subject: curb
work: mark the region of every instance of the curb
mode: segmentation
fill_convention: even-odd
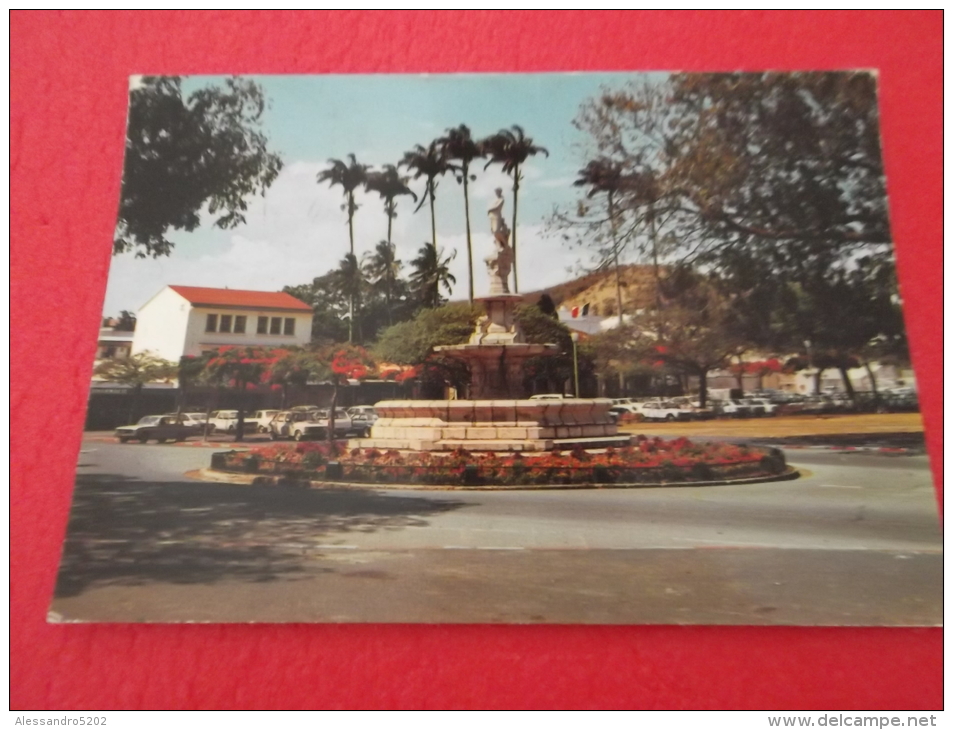
[[[785,450],[809,450],[850,452],[867,453],[876,453],[895,456],[918,455],[924,452],[919,449],[913,449],[905,447],[849,446],[825,445],[802,445],[770,444],[778,448]]]
[[[400,490],[413,491],[520,491],[666,488],[691,487],[707,487],[770,483],[795,480],[801,476],[800,469],[789,467],[781,474],[764,477],[750,477],[739,479],[686,482],[630,483],[602,483],[567,485],[491,485],[487,486],[431,485],[364,483],[311,480],[294,480],[287,477],[244,474],[217,471],[207,468],[187,472],[186,476],[198,480],[249,486],[290,486],[302,488],[327,489]]]

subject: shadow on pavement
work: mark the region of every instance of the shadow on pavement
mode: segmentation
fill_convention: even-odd
[[[459,500],[383,494],[364,490],[313,490],[291,487],[247,487],[199,482],[150,482],[115,474],[78,475],[55,595],[60,598],[77,595],[92,584],[138,585],[156,581],[189,584],[210,583],[225,579],[264,582],[302,572],[306,552],[323,543],[332,543],[350,532],[368,532],[427,525],[426,517],[465,506]]]

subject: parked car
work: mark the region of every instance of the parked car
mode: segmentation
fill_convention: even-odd
[[[376,414],[357,413],[350,417],[352,427],[351,431],[357,438],[366,438],[370,435],[373,424],[377,419]]]
[[[209,433],[219,432],[230,433],[234,433],[237,427],[238,419],[238,410],[222,410],[212,412],[209,417],[208,422],[210,427]]]
[[[372,424],[378,420],[378,416],[373,406],[364,405],[362,406],[356,406],[346,409],[347,414],[353,419],[359,416],[367,419]]]
[[[197,433],[201,433],[205,428],[207,420],[207,417],[205,413],[183,413],[179,414],[173,413],[164,414],[164,417],[179,417],[184,424],[195,428]]]
[[[530,400],[561,400],[569,398],[574,398],[574,395],[564,394],[539,394],[530,396]]]
[[[292,423],[289,430],[290,436],[296,441],[327,438],[330,422],[330,409],[324,409],[317,411],[310,411],[308,420],[299,420]],[[344,438],[352,431],[352,423],[350,418],[343,409],[335,409],[334,428],[334,438]]]
[[[649,401],[641,405],[641,413],[646,420],[664,420],[668,421],[683,420],[690,420],[692,416],[691,411],[680,407],[675,403],[671,401]]]
[[[269,423],[269,432],[273,440],[292,437],[292,427],[295,423],[307,421],[311,420],[317,408],[302,409],[302,407],[278,412]]]
[[[137,424],[129,426],[123,426],[116,429],[115,434],[121,443],[125,443],[131,440],[137,440],[144,443],[154,439],[160,444],[168,440],[181,441],[189,437],[200,433],[200,429],[193,425],[188,425],[181,419],[177,419],[175,415],[154,415],[141,418]]]
[[[713,402],[713,407],[717,415],[728,417],[741,418],[751,415],[751,407],[747,404],[740,400],[732,399],[728,399]]]
[[[260,433],[267,433],[269,430],[269,425],[271,421],[280,411],[276,409],[260,410],[255,412],[245,419],[245,431],[254,430]]]
[[[761,398],[752,398],[743,398],[741,402],[747,405],[749,408],[750,415],[757,416],[773,416],[777,415],[778,406],[767,399]]]

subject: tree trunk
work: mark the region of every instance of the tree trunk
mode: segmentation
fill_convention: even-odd
[[[514,168],[513,176],[514,180],[513,190],[514,194],[511,239],[511,244],[513,259],[512,272],[513,270],[514,293],[518,293],[517,254],[517,218],[518,196],[519,182],[520,174],[518,163]]]
[[[353,215],[353,193],[349,191],[347,196],[348,214],[349,238],[350,246],[350,255],[354,255]],[[354,300],[353,293],[349,297],[349,313],[348,336],[348,342],[353,343]]]
[[[821,378],[822,374],[826,368],[822,368],[818,367],[814,375],[814,394],[818,396],[821,392]]]
[[[736,375],[736,381],[740,396],[744,396],[744,363],[741,355],[737,355],[738,363],[738,369]]]
[[[877,385],[876,378],[872,370],[868,361],[864,361],[864,366],[868,374],[871,386],[871,390],[873,394],[874,404],[878,405],[880,400]]]
[[[433,179],[430,182],[429,198],[431,217],[431,222],[432,242],[436,255],[437,249],[437,244],[435,224],[435,213],[434,209],[435,201],[435,195],[433,187]],[[439,256],[437,256],[437,257],[439,261]]]
[[[239,392],[238,407],[238,414],[235,437],[235,442],[242,442],[244,439],[244,409],[245,391],[246,383],[240,379],[237,384]]]
[[[327,438],[329,445],[329,451],[332,456],[336,454],[334,439],[335,421],[335,414],[338,392],[338,380],[336,375],[333,384],[332,396],[329,413]]]
[[[708,369],[699,369],[699,407],[703,409],[706,407],[707,401],[707,377]]]
[[[846,366],[841,365],[838,369],[839,369],[846,391],[852,403],[856,403],[856,395],[848,374]]]
[[[136,383],[133,388],[132,392],[132,396],[130,400],[129,419],[129,423],[132,424],[136,422],[135,416],[140,396],[143,386],[141,383]]]
[[[615,275],[617,306],[620,328],[623,324],[623,305],[621,283],[621,277],[619,259],[619,251],[616,233],[616,224],[612,191],[607,192],[608,204],[608,209],[610,221],[610,228],[613,247]]]
[[[468,198],[468,164],[464,162],[462,171],[463,175],[463,188],[465,203],[465,215],[467,246],[468,280],[469,290],[469,303],[472,308],[474,301],[474,282],[473,271],[472,250],[471,231]]]

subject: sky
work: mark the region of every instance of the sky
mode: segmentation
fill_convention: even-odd
[[[350,247],[342,189],[315,180],[331,158],[344,159],[350,153],[374,168],[398,162],[406,151],[444,135],[447,129],[465,123],[478,140],[516,124],[550,155],[533,156],[525,163],[519,194],[517,253],[521,292],[550,287],[581,273],[588,262],[583,252],[570,248],[545,224],[555,207],[570,208],[583,192],[571,185],[586,162],[586,136],[571,125],[583,104],[603,89],[662,74],[558,74],[252,76],[270,101],[262,124],[271,149],[282,157],[285,166],[265,195],[250,199],[245,224],[230,230],[217,229],[208,215],[194,232],[169,231],[166,236],[176,244],[169,257],[138,259],[130,252],[113,257],[104,305],[104,316],[116,316],[122,309],[134,312],[167,284],[271,291],[308,282],[336,267]],[[512,180],[493,164],[486,170],[479,160],[470,170],[478,178],[469,186],[476,297],[487,294],[489,283],[483,259],[493,251],[486,212],[496,187],[504,188],[506,219],[512,216]],[[466,236],[462,187],[449,175],[439,180],[435,201],[437,244],[448,255],[457,252],[450,268],[457,281],[451,299],[467,298]],[[428,204],[415,213],[411,197],[399,199],[392,237],[406,277],[418,249],[431,238]],[[359,192],[354,222],[355,251],[359,258],[386,237],[387,219],[379,195]],[[221,81],[223,77],[195,76],[183,80],[183,93]],[[410,181],[410,187],[421,197],[425,180]]]

